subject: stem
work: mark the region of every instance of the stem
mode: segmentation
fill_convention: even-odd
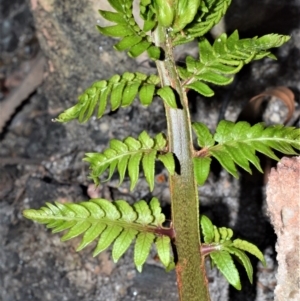
[[[204,261],[201,256],[199,222],[199,205],[197,185],[194,177],[193,160],[193,149],[191,123],[186,92],[181,85],[173,55],[171,42],[165,28],[158,26],[153,34],[154,42],[165,51],[165,59],[156,63],[162,86],[170,86],[176,90],[178,94],[182,108],[178,109],[172,109],[165,105],[168,128],[168,135],[170,151],[174,153],[179,161],[180,171],[174,175],[169,179],[172,207],[172,220],[176,235],[175,241],[178,260],[176,267],[177,281],[180,301],[209,301],[208,283],[205,274],[205,270]]]

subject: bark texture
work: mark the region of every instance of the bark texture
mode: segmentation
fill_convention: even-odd
[[[278,238],[276,249],[278,254],[277,257],[279,264],[277,276],[277,286],[275,290],[275,301],[293,301],[300,300],[300,273],[299,250],[299,213],[300,191],[300,157],[288,158],[284,157],[278,164],[276,169],[272,169],[269,179],[269,183],[267,189],[267,197],[268,209],[271,220]]]

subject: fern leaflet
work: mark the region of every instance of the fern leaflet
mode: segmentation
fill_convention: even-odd
[[[273,151],[273,149],[287,155],[295,155],[299,154],[295,150],[300,150],[300,130],[293,127],[285,127],[282,125],[277,125],[266,127],[261,123],[252,126],[248,123],[242,121],[235,124],[229,121],[222,120],[218,125],[214,136],[210,133],[207,127],[201,123],[194,123],[193,128],[197,136],[199,146],[202,148],[200,151],[196,152],[194,160],[195,174],[198,184],[202,186],[208,176],[211,156],[218,160],[222,167],[235,177],[238,178],[237,165],[241,167],[251,174],[250,161],[261,173],[262,171],[259,160],[255,153],[257,151],[275,160],[280,160]]]
[[[201,8],[196,16],[193,21],[184,28],[180,35],[176,34],[172,44],[178,45],[190,42],[191,41],[198,37],[202,37],[206,33],[215,25],[218,23],[225,14],[232,0],[202,0],[201,4]]]
[[[108,180],[110,179],[116,169],[117,169],[120,177],[120,184],[123,182],[126,170],[128,170],[128,174],[131,182],[130,190],[134,189],[139,177],[139,167],[141,162],[143,169],[147,181],[152,192],[154,186],[155,158],[161,161],[167,169],[170,174],[174,174],[175,168],[175,163],[173,155],[167,151],[167,141],[163,135],[164,134],[158,134],[153,140],[144,130],[137,139],[130,137],[127,138],[122,142],[118,140],[114,139],[110,141],[110,147],[102,153],[87,153],[84,160],[90,163],[91,173],[91,177],[97,185],[99,182],[99,178],[108,168],[109,170]]]
[[[33,209],[28,209],[23,212],[24,216],[39,223],[44,224],[55,233],[67,230],[69,231],[62,236],[61,240],[65,241],[83,234],[82,240],[76,251],[80,251],[92,242],[99,239],[93,253],[94,257],[107,248],[113,243],[112,252],[113,259],[116,263],[126,251],[135,238],[134,260],[136,267],[140,272],[149,254],[152,243],[155,243],[157,251],[162,260],[163,265],[167,268],[172,264],[173,259],[171,256],[171,239],[174,235],[172,228],[163,228],[162,224],[165,218],[161,212],[161,208],[159,202],[156,198],[152,198],[149,205],[142,200],[131,206],[125,201],[121,200],[113,202],[103,199],[92,199],[89,201],[78,203],[61,203],[57,202],[54,204],[49,203],[37,210]]]
[[[116,23],[115,25],[105,27],[97,26],[99,32],[104,35],[114,37],[119,37],[123,39],[115,45],[114,48],[119,51],[129,50],[128,53],[131,57],[137,57],[145,51],[147,51],[150,58],[155,59],[159,59],[160,55],[160,49],[154,45],[151,41],[150,37],[145,33],[156,25],[151,19],[152,15],[148,16],[150,19],[147,19],[145,23],[144,30],[141,30],[139,26],[136,22],[133,15],[133,9],[132,7],[133,1],[119,0],[107,0],[116,11],[114,12],[99,10],[100,15],[108,21]]]
[[[56,120],[60,122],[67,122],[78,118],[79,122],[86,122],[92,115],[98,106],[97,115],[96,113],[97,118],[101,118],[106,110],[109,96],[110,98],[111,110],[115,110],[121,107],[126,107],[131,105],[138,93],[142,104],[146,106],[152,103],[156,87],[160,81],[158,76],[154,75],[148,76],[139,72],[133,73],[126,72],[122,76],[116,75],[112,76],[108,81],[104,80],[96,82],[82,94],[79,96],[77,104],[61,113]]]
[[[205,96],[210,97],[214,95],[213,91],[206,83],[206,82],[218,85],[226,85],[231,83],[233,79],[233,75],[237,73],[244,65],[252,61],[268,57],[275,58],[268,49],[278,47],[290,39],[290,37],[281,35],[273,34],[266,35],[259,38],[256,37],[251,39],[240,39],[237,30],[231,36],[227,38],[227,35],[224,33],[211,45],[207,39],[202,38],[199,43],[199,49],[200,57],[199,62],[190,56],[187,56],[186,61],[186,68],[180,67],[178,68],[180,77],[184,80],[183,85],[187,88],[192,89]]]
[[[212,261],[222,273],[229,283],[239,290],[241,289],[241,284],[239,274],[232,259],[232,255],[239,260],[244,267],[248,276],[250,283],[253,283],[253,268],[250,260],[245,251],[255,256],[266,266],[266,263],[263,255],[259,249],[254,245],[247,241],[239,239],[232,240],[233,232],[231,229],[224,227],[219,228],[213,225],[210,219],[204,215],[201,215],[200,222],[205,244],[200,245],[202,249],[201,253],[205,255],[209,255]]]

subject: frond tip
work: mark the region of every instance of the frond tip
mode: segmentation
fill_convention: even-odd
[[[203,149],[199,151],[195,152],[194,163],[196,180],[202,186],[208,176],[211,160],[210,156],[216,158],[222,166],[226,170],[235,177],[238,178],[238,174],[236,164],[251,174],[250,161],[258,170],[262,172],[259,159],[256,155],[257,151],[275,160],[280,160],[273,151],[274,150],[287,155],[298,155],[296,150],[300,150],[300,130],[293,127],[285,127],[282,125],[275,125],[266,127],[261,123],[252,126],[248,123],[242,121],[235,124],[232,122],[223,120],[219,124],[214,135],[210,133],[208,128],[203,123],[194,123],[193,128],[197,136],[199,146]]]
[[[184,80],[184,84],[186,88],[191,89],[207,97],[212,97],[214,93],[207,83],[211,83],[217,85],[229,85],[233,80],[233,76],[246,64],[250,63],[251,61],[261,59],[265,57],[275,58],[273,54],[270,51],[271,48],[278,47],[288,41],[291,37],[275,34],[271,34],[260,37],[261,38],[255,37],[251,39],[239,39],[238,31],[236,31],[228,37],[225,33],[224,33],[211,44],[206,38],[202,37],[199,43],[199,52],[200,56],[199,61],[190,56],[187,56],[186,61],[186,68],[180,67],[179,72],[180,77]]]
[[[92,242],[99,239],[92,256],[95,256],[107,248],[113,243],[112,256],[115,263],[124,254],[135,238],[134,261],[137,268],[140,272],[149,254],[151,245],[155,242],[156,248],[162,263],[167,268],[172,265],[171,248],[171,240],[174,236],[173,229],[161,227],[166,217],[161,212],[159,201],[153,197],[149,204],[142,200],[131,206],[125,201],[121,200],[113,202],[103,199],[91,199],[90,201],[78,203],[63,203],[56,202],[55,205],[49,203],[37,210],[33,209],[28,209],[23,211],[23,215],[27,218],[38,222],[45,225],[55,233],[67,230],[69,231],[62,236],[61,240],[65,241],[83,234],[82,240],[76,251],[80,251]]]
[[[160,58],[160,49],[153,44],[149,36],[145,33],[156,25],[156,24],[150,15],[150,21],[146,18],[143,30],[141,29],[135,20],[133,13],[133,1],[119,0],[108,0],[109,4],[116,10],[114,12],[99,10],[100,15],[105,19],[116,24],[105,27],[97,26],[99,32],[106,36],[117,37],[121,38],[121,41],[116,44],[114,48],[119,51],[129,50],[128,53],[131,57],[137,57],[145,51],[147,51],[150,58],[155,60]]]
[[[146,180],[150,186],[150,190],[153,190],[154,186],[155,160],[157,159],[161,161],[168,170],[170,174],[174,174],[175,170],[175,164],[174,155],[167,150],[167,141],[163,134],[158,134],[153,140],[144,130],[137,139],[128,136],[123,142],[119,140],[114,139],[110,141],[110,147],[102,153],[87,153],[84,160],[90,163],[91,177],[97,185],[99,182],[99,178],[108,168],[109,170],[108,181],[112,176],[116,168],[117,169],[120,177],[120,184],[123,182],[126,170],[128,170],[128,174],[131,182],[130,190],[134,189],[139,177],[140,163],[142,163],[142,165]]]

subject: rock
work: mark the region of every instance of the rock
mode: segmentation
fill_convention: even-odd
[[[299,290],[300,280],[299,242],[299,222],[300,178],[300,157],[288,158],[284,157],[277,165],[277,169],[272,168],[267,189],[267,201],[269,214],[276,233],[278,238],[276,247],[277,253],[277,258],[279,265],[277,276],[277,285],[275,291],[275,301],[293,301],[300,300],[300,294]]]

